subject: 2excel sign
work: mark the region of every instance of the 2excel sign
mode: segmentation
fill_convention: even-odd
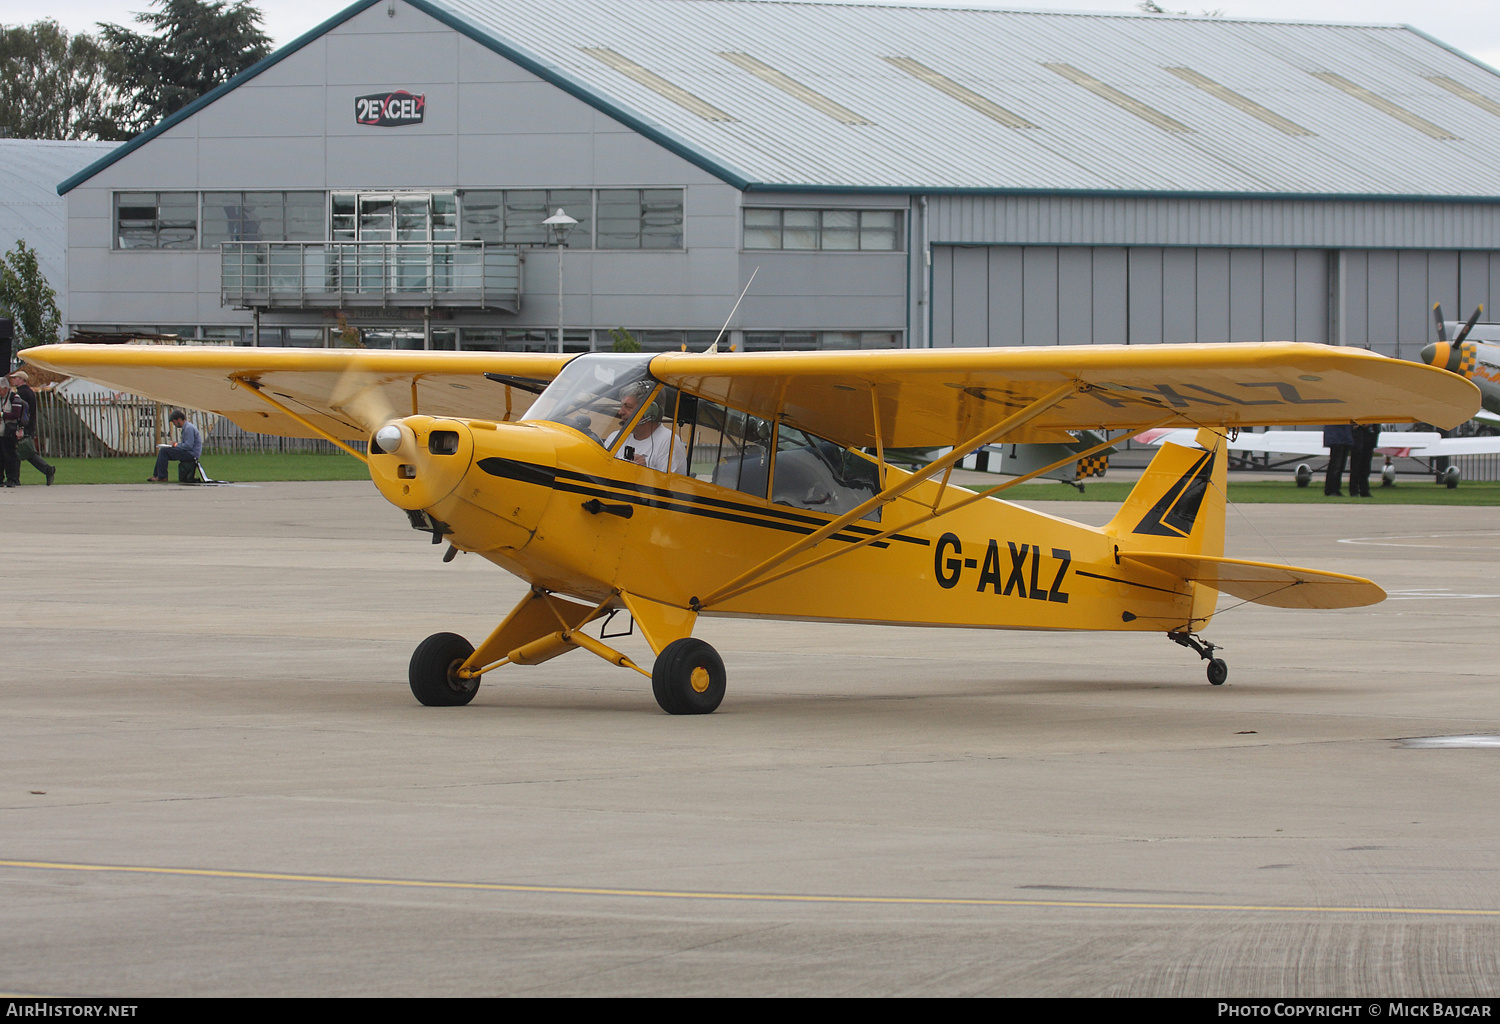
[[[355,102],[356,123],[363,125],[385,127],[395,127],[422,123],[425,109],[425,94],[415,95],[405,90],[397,90],[392,92],[356,97]]]

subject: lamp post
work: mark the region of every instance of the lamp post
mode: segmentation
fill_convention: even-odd
[[[557,245],[558,249],[557,271],[558,279],[558,353],[563,353],[563,251],[569,234],[578,221],[567,215],[560,206],[552,216],[542,222]]]

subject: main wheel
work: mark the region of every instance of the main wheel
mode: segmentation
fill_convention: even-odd
[[[413,694],[420,703],[427,706],[459,706],[468,704],[477,692],[480,682],[479,678],[463,679],[455,674],[456,670],[474,651],[474,647],[462,636],[446,632],[432,635],[418,645],[411,659],[409,669],[409,683]]]
[[[657,702],[665,712],[676,715],[712,713],[722,701],[726,685],[726,672],[721,658],[712,646],[700,640],[690,637],[677,640],[668,645],[657,658],[652,673],[652,689]]]
[[[1210,660],[1207,670],[1207,678],[1211,685],[1217,686],[1221,685],[1227,680],[1228,672],[1227,664],[1221,659],[1215,658]]]

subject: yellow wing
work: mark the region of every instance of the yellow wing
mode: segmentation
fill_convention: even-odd
[[[1213,556],[1146,552],[1121,552],[1120,559],[1133,561],[1187,580],[1197,582],[1244,600],[1275,607],[1303,609],[1330,609],[1366,606],[1385,600],[1385,592],[1376,584],[1364,578],[1311,569]]]
[[[724,354],[666,353],[651,359],[653,375],[686,391],[769,419],[776,418],[849,446],[936,447],[960,443],[1063,384],[1078,385],[1079,392],[1005,439],[1061,441],[1074,429],[1139,429],[1174,414],[1179,425],[1218,426],[1422,421],[1446,427],[1465,421],[1480,407],[1479,391],[1471,382],[1438,368],[1388,358],[1367,351],[1297,343],[1247,343],[1225,345],[1111,346]],[[485,372],[544,382],[556,375],[570,356],[548,354],[266,349],[203,347],[63,345],[26,350],[27,361],[154,399],[219,412],[246,429],[285,436],[311,436],[306,428],[246,391],[243,382],[253,382],[282,404],[338,437],[364,438],[384,414],[425,413],[500,420],[520,419],[535,396],[519,381],[515,386],[483,379]]]
[[[556,354],[419,352],[348,349],[316,350],[229,347],[97,345],[70,344],[26,349],[24,359],[39,366],[167,403],[219,413],[248,431],[292,437],[309,437],[318,435],[252,393],[253,386],[332,435],[350,440],[363,439],[387,417],[420,413],[501,421],[521,419],[540,388],[551,381],[571,355]],[[485,379],[485,372],[503,375],[507,383]]]
[[[1175,412],[1181,425],[1228,427],[1269,424],[1317,425],[1350,421],[1431,423],[1447,428],[1467,420],[1480,406],[1479,390],[1455,374],[1365,351],[1310,344],[1277,342],[1210,345],[1109,346],[720,354],[664,353],[651,360],[653,375],[688,392],[766,418],[780,417],[795,426],[849,446],[875,446],[874,409],[878,402],[881,444],[891,447],[933,447],[957,444],[1061,385],[1073,382],[1088,388],[1046,412],[1006,441],[1058,441],[1073,429],[1139,429]]]

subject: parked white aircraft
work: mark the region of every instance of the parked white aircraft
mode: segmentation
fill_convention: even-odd
[[[1395,470],[1389,459],[1397,457],[1428,459],[1466,455],[1500,453],[1500,436],[1445,438],[1435,432],[1399,431],[1382,431],[1377,438],[1376,452],[1388,456],[1381,478],[1388,483],[1394,482]],[[1232,453],[1328,457],[1329,449],[1323,444],[1321,431],[1297,430],[1268,430],[1261,433],[1243,432],[1226,443]],[[1148,431],[1136,436],[1135,440],[1157,446],[1168,443],[1192,446],[1194,433],[1191,429]],[[1441,473],[1440,481],[1455,488],[1460,478],[1458,467],[1448,466]],[[1296,467],[1297,486],[1305,486],[1312,478],[1312,469],[1305,463]]]

